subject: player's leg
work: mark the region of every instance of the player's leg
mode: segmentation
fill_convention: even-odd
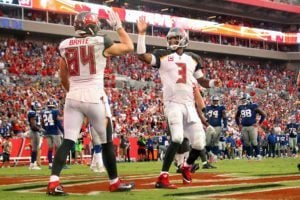
[[[84,116],[80,109],[83,103],[78,101],[67,99],[65,104],[64,111],[64,125],[65,133],[63,141],[60,147],[56,151],[52,168],[52,172],[50,178],[49,184],[48,185],[47,194],[56,196],[63,195],[67,195],[63,190],[62,186],[60,184],[59,177],[62,169],[65,164],[66,159],[70,151],[78,137],[83,122]]]
[[[36,161],[37,161],[37,157],[39,145],[40,139],[40,135],[38,131],[31,131],[30,135],[31,143],[31,161],[29,169],[35,170],[39,170],[42,169],[38,167]]]
[[[49,169],[52,169],[53,161],[52,157],[53,153],[54,141],[53,135],[47,135],[46,137],[48,146],[48,150],[47,154],[48,162]]]
[[[183,111],[185,108],[182,104],[171,103],[167,105],[166,104],[165,113],[166,118],[167,116],[169,131],[170,129],[171,139],[170,145],[167,148],[163,162],[162,169],[155,186],[157,188],[167,188],[172,189],[176,188],[176,186],[172,184],[170,184],[169,179],[169,169],[174,159],[176,153],[178,149],[183,141]]]
[[[250,159],[252,155],[251,148],[250,133],[249,135],[248,127],[242,127],[242,131],[241,131],[243,142],[244,140],[244,144],[246,152],[248,159]]]
[[[258,132],[257,127],[251,126],[249,128],[248,126],[250,139],[252,145],[255,152],[255,157],[259,160],[261,159],[260,150],[260,148],[258,144]]]
[[[215,133],[212,143],[212,151],[215,156],[214,159],[219,155],[219,148],[220,138],[222,133],[222,129],[219,125],[219,127],[214,127],[215,129]]]
[[[102,154],[102,148],[100,138],[96,131],[92,126],[91,128],[91,132],[94,149],[94,151],[92,159],[92,163],[90,167],[92,171],[97,172],[103,172],[105,171],[103,163]]]
[[[108,103],[102,100],[100,104],[94,104],[90,106],[88,112],[85,114],[88,116],[89,120],[96,132],[99,136],[101,142],[102,148],[102,153],[103,163],[107,171],[109,177],[109,181],[110,185],[109,188],[111,192],[124,191],[128,191],[134,188],[134,184],[132,183],[126,184],[121,182],[118,176],[117,169],[116,159],[113,142],[112,141],[112,131],[113,133],[111,118],[110,120],[111,115]]]
[[[181,173],[181,168],[182,164],[186,161],[184,160],[187,159],[188,155],[185,153],[188,153],[190,150],[190,144],[188,139],[186,138],[185,137],[179,148],[176,154],[175,153],[175,157],[174,159],[175,165],[177,168],[176,172],[179,173]]]

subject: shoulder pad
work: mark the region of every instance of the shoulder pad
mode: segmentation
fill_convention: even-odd
[[[192,57],[198,64],[199,65],[200,65],[201,70],[203,67],[203,59],[201,58],[202,57],[192,52],[185,52],[186,55],[187,53],[187,55]]]
[[[172,51],[165,49],[155,49],[152,54],[156,55],[155,56],[160,58],[164,56],[168,55],[172,53]]]

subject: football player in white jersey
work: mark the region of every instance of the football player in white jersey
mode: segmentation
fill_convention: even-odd
[[[196,54],[189,52],[184,52],[184,48],[188,47],[189,39],[187,34],[184,29],[176,28],[171,28],[167,35],[167,50],[157,50],[152,53],[146,53],[145,38],[146,29],[148,25],[144,16],[141,16],[137,23],[138,31],[137,53],[140,59],[151,65],[159,70],[160,75],[163,87],[163,92],[164,112],[168,121],[171,134],[171,142],[167,150],[160,175],[155,185],[156,188],[164,188],[175,189],[176,185],[170,183],[168,172],[177,150],[185,137],[189,139],[192,148],[186,161],[182,166],[183,183],[187,184],[191,183],[191,175],[190,170],[195,161],[199,156],[204,158],[206,156],[205,149],[205,133],[196,110],[193,92],[193,85],[196,81],[202,86],[207,88],[212,87],[221,86],[221,82],[219,79],[213,80],[209,80],[205,79],[201,70],[202,64],[201,58]]]
[[[54,160],[49,185],[48,183],[47,194],[57,196],[66,194],[61,185],[59,179],[60,173],[69,152],[77,139],[85,116],[89,118],[89,121],[98,134],[101,140],[103,151],[103,161],[109,177],[109,189],[111,192],[120,191],[127,191],[132,189],[135,185],[121,182],[117,175],[116,159],[112,139],[112,127],[111,120],[106,116],[104,83],[104,69],[106,65],[106,57],[125,54],[134,50],[132,41],[124,29],[117,13],[109,9],[108,14],[109,18],[107,21],[116,31],[120,39],[120,43],[115,43],[106,35],[99,35],[100,23],[97,15],[90,12],[81,12],[75,16],[74,25],[76,36],[65,40],[60,43],[59,48],[61,56],[60,63],[60,73],[61,83],[67,92],[64,110],[64,127],[65,133],[63,142],[57,151]]]

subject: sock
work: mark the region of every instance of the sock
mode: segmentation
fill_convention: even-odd
[[[105,167],[107,170],[108,175],[110,180],[112,180],[118,177],[117,173],[116,158],[114,150],[114,147],[112,142],[109,142],[105,144],[102,144],[102,149],[103,163]]]
[[[98,156],[97,162],[98,160],[98,166],[99,168],[103,168],[104,166],[103,161],[102,152],[98,153],[97,154],[97,158]]]
[[[47,159],[48,157],[48,162],[51,163],[52,163],[52,155],[53,151],[51,150],[50,150],[48,152]]]
[[[91,165],[90,166],[91,168],[95,167],[97,163],[96,160],[96,153],[94,153],[92,157]]]
[[[56,152],[54,159],[52,170],[52,175],[54,175],[59,176],[62,169],[65,164],[66,159],[69,153],[75,142],[71,140],[67,139],[64,139],[61,145]]]
[[[168,147],[166,151],[164,161],[163,159],[163,164],[161,172],[162,171],[166,171],[168,172],[171,165],[173,161],[175,155],[180,145],[179,143],[171,142],[171,143]]]
[[[182,154],[176,153],[175,155],[175,159],[177,162],[177,167],[182,164],[184,163],[184,154]]]
[[[207,162],[206,150],[204,149],[200,150],[199,151],[199,155],[202,162]]]
[[[192,165],[199,156],[200,152],[200,150],[194,149],[193,148],[190,152],[189,157],[187,159],[186,164],[188,165]],[[204,152],[205,154],[205,151]]]
[[[117,183],[119,180],[119,178],[116,178],[109,180],[110,185]]]
[[[32,151],[31,156],[31,163],[35,163],[36,161],[37,156],[37,152],[36,151]]]
[[[49,182],[54,182],[59,181],[59,177],[55,175],[51,175],[50,178]]]

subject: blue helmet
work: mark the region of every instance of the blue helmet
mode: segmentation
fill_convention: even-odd
[[[240,100],[243,102],[241,103],[245,105],[250,103],[251,102],[251,98],[249,94],[247,93],[243,93],[240,98]]]
[[[58,104],[55,99],[51,98],[52,99],[49,99],[47,103],[47,107],[48,109],[55,108],[59,105]]]
[[[41,104],[37,101],[33,101],[31,104],[31,109],[35,111],[39,110],[40,108],[41,110]]]

